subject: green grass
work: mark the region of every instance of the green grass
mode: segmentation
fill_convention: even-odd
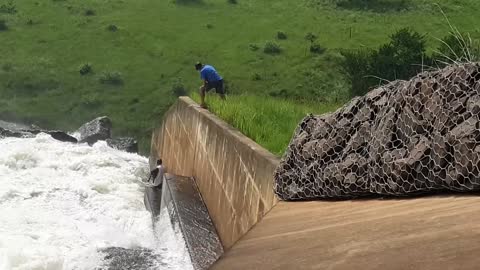
[[[316,114],[323,114],[337,109],[341,104],[327,103],[298,103],[281,99],[258,96],[244,95],[231,96],[225,101],[216,96],[211,95],[206,97],[209,110],[233,126],[237,128],[244,134],[252,139],[276,155],[281,156],[284,152],[289,143],[295,129],[301,120],[307,115],[311,113]],[[198,94],[193,94],[193,99],[199,103],[199,98]]]
[[[401,27],[410,27],[427,35],[430,47],[438,45],[436,39],[445,36],[449,29],[435,2],[439,2],[454,25],[478,39],[480,5],[477,0],[412,0],[413,4],[408,8],[378,12],[367,10],[337,8],[333,0],[268,1],[264,0],[239,0],[236,5],[224,0],[204,0],[197,4],[178,4],[172,0],[46,0],[42,1],[24,0],[0,0],[0,6],[13,2],[15,13],[8,8],[0,12],[0,20],[4,20],[8,29],[0,32],[0,119],[33,122],[45,127],[72,130],[84,122],[100,115],[109,115],[113,121],[115,135],[131,135],[140,139],[142,152],[147,153],[152,127],[175,100],[171,88],[181,79],[187,90],[197,89],[200,81],[193,67],[194,62],[200,60],[214,65],[228,82],[229,94],[242,94],[284,97],[312,102],[338,104],[348,99],[349,84],[340,70],[339,64],[342,59],[338,51],[343,48],[375,47],[388,40],[388,36]],[[308,52],[309,42],[304,39],[306,32],[313,32],[319,37],[316,42],[328,50],[321,55]],[[281,47],[281,54],[264,54],[263,47],[267,41],[273,41]],[[90,63],[92,71],[81,76],[80,69]],[[284,40],[277,39],[278,30],[289,36]],[[258,45],[258,50],[251,50],[252,44]]]

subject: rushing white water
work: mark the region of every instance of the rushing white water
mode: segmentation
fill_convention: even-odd
[[[179,245],[168,219],[163,218],[158,225],[157,235],[153,232],[150,213],[146,211],[143,202],[143,186],[140,181],[148,172],[147,159],[138,155],[119,151],[108,147],[105,142],[99,142],[91,147],[85,144],[62,143],[45,134],[40,134],[33,138],[10,138],[0,139],[0,270],[14,269],[21,270],[93,269],[106,264],[104,260],[105,254],[98,250],[110,247],[119,247],[128,249],[143,248],[153,251],[156,255],[156,269],[191,269],[184,245]]]

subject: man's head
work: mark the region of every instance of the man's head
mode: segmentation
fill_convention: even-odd
[[[157,165],[162,165],[163,161],[162,163],[162,159],[158,159],[157,161]]]
[[[198,71],[199,71],[203,68],[203,64],[201,62],[197,62],[195,65],[195,69]]]

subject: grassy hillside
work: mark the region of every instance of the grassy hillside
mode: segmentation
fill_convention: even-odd
[[[238,0],[237,5],[225,0],[184,1],[122,0],[0,0],[0,118],[33,122],[46,127],[73,129],[95,116],[106,114],[113,118],[116,135],[133,135],[142,139],[143,150],[147,147],[152,125],[175,99],[171,89],[175,85],[182,85],[188,91],[197,88],[200,82],[192,64],[198,60],[215,65],[227,81],[230,94],[246,93],[250,95],[287,97],[290,101],[304,99],[330,106],[348,99],[349,84],[338,68],[342,58],[337,50],[344,48],[374,47],[387,40],[389,35],[399,28],[409,26],[422,33],[428,34],[429,45],[436,45],[435,37],[443,37],[449,29],[434,2],[438,2],[455,26],[476,36],[480,35],[479,23],[480,5],[477,0],[372,0],[368,1],[312,0],[288,1]],[[304,38],[309,31],[319,36],[316,42],[327,51],[317,55],[308,51],[309,42]],[[270,55],[263,52],[265,42],[271,40],[282,48],[279,54]],[[83,76],[79,71],[88,63],[93,71]],[[287,39],[277,40],[277,31],[285,32]],[[374,2],[368,6],[348,4]],[[254,102],[249,99],[238,99],[238,102]]]
[[[323,114],[334,110],[341,104],[331,103],[315,103],[311,102],[301,103],[297,103],[276,98],[261,99],[256,96],[248,95],[237,95],[233,96],[229,96],[225,102],[218,97],[214,96],[208,98],[209,110],[233,126],[237,127],[241,132],[255,141],[273,153],[280,156],[284,153],[294,131],[301,119],[310,113],[317,114]],[[199,102],[199,95],[193,95],[194,100]]]

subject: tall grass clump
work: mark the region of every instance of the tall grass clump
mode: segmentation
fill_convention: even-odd
[[[453,25],[440,7],[440,10],[444,17],[447,23],[450,28],[448,35],[441,39],[437,39],[440,41],[440,45],[437,49],[433,54],[434,61],[440,66],[445,66],[451,64],[457,64],[467,62],[475,62],[480,61],[480,44],[477,40],[473,40],[469,33],[464,33],[460,32],[458,28]]]
[[[299,122],[307,115],[311,113],[316,114],[321,114],[335,110],[341,104],[325,103],[297,103],[287,100],[277,98],[247,95],[242,95],[228,96],[226,102],[213,95],[206,98],[209,110],[225,121],[238,129],[245,135],[264,147],[276,155],[280,156],[284,153]],[[193,94],[192,98],[198,102],[199,98],[197,94]]]

